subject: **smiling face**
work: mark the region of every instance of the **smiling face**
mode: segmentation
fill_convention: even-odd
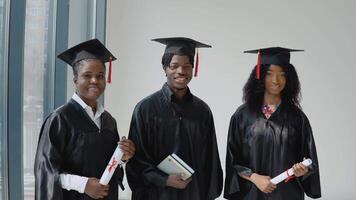
[[[174,93],[184,90],[186,90],[188,84],[192,78],[192,72],[193,66],[188,56],[186,56],[174,55],[171,60],[168,66],[165,67],[165,71],[167,78],[167,82],[168,86],[172,89]]]
[[[276,96],[280,97],[282,90],[285,88],[286,82],[285,72],[283,70],[280,66],[271,64],[269,67],[265,77],[265,95],[272,96]]]
[[[85,103],[92,107],[96,107],[97,100],[104,91],[106,85],[105,72],[105,68],[102,62],[96,59],[91,59],[87,60],[82,60],[78,69],[77,74],[73,79],[76,87],[76,91],[78,95]]]

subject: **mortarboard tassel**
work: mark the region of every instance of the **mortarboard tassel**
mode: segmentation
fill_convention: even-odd
[[[109,58],[109,62],[108,77],[107,82],[110,83],[112,82],[111,78],[112,74],[112,58],[111,54]]]
[[[256,79],[258,79],[259,81],[260,77],[260,70],[261,62],[260,49],[258,51],[257,65],[256,70]]]
[[[195,68],[194,77],[197,77],[198,73],[199,58],[198,49],[197,49],[196,53],[196,57]]]

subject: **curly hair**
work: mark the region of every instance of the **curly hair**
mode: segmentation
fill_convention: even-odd
[[[194,56],[182,54],[164,53],[166,54],[163,54],[161,64],[162,62],[162,66],[164,70],[167,66],[169,66],[170,63],[174,55],[187,56],[189,57],[189,60],[193,67],[194,67]]]
[[[260,112],[263,104],[265,88],[265,77],[270,66],[269,64],[267,65],[261,65],[260,71],[260,75],[261,75],[259,80],[256,79],[256,65],[250,75],[243,89],[243,101],[251,111],[256,112]],[[282,103],[286,105],[292,106],[296,106],[301,109],[300,102],[301,97],[300,88],[300,83],[297,72],[296,73],[295,67],[291,64],[289,64],[284,66],[280,66],[285,73],[286,80],[286,84],[284,89],[282,90],[281,95]]]

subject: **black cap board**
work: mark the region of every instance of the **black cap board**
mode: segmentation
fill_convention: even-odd
[[[97,39],[92,39],[81,43],[66,50],[57,56],[59,58],[68,64],[72,66],[76,63],[84,59],[97,59],[105,63],[107,62],[116,60],[116,59],[108,49]]]
[[[168,54],[183,55],[192,56],[194,57],[196,49],[199,48],[210,48],[213,46],[206,44],[202,43],[198,41],[188,38],[184,37],[170,37],[166,38],[160,38],[152,39],[152,41],[158,42],[163,44],[166,45],[165,51],[164,54]],[[198,53],[196,54],[195,71],[194,76],[197,76],[198,70],[199,61],[199,57]]]
[[[157,38],[152,40],[163,44],[166,45],[165,51],[164,53],[182,54],[187,55],[194,56],[195,54],[195,49],[198,48],[211,48],[211,45],[205,44],[189,38],[181,37],[172,37],[168,38]]]
[[[256,78],[260,80],[260,65],[263,64],[270,65],[268,64],[280,65],[282,66],[290,64],[290,52],[294,52],[303,51],[305,50],[292,49],[280,47],[268,47],[270,48],[266,48],[258,49],[254,50],[244,51],[244,53],[249,53],[258,54],[257,64],[256,71]]]
[[[280,47],[268,47],[270,48],[266,48],[254,50],[244,51],[244,53],[252,53],[256,54],[259,52],[260,52],[261,60],[261,64],[273,64],[277,65],[290,64],[290,52],[292,52],[305,51],[303,50],[292,49]]]

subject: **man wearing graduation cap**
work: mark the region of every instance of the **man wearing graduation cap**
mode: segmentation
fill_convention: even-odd
[[[74,81],[76,92],[68,102],[51,113],[46,119],[42,126],[36,154],[34,170],[35,172],[35,200],[84,200],[95,199],[118,200],[118,185],[122,186],[123,171],[122,168],[116,170],[111,180],[108,185],[100,185],[99,180],[118,144],[123,152],[122,160],[127,160],[133,156],[135,149],[134,145],[130,140],[123,138],[119,141],[119,136],[115,119],[103,108],[98,99],[105,89],[106,83],[106,74],[105,63],[116,59],[105,47],[99,40],[93,39],[77,45],[67,50],[58,56],[61,59],[73,67]]]
[[[130,126],[129,137],[136,145],[136,154],[129,162],[126,167],[128,182],[132,191],[132,200],[209,200],[217,198],[220,194],[222,189],[222,174],[212,113],[207,104],[190,92],[188,85],[192,77],[194,60],[195,48],[211,46],[193,40],[188,38],[162,38],[152,40],[154,41],[165,44],[166,48],[162,60],[162,65],[168,81],[163,85],[162,89],[145,98],[138,103],[134,110]],[[158,169],[157,165],[169,155],[174,153],[190,166],[195,172],[190,179],[184,181],[181,176],[166,174]]]
[[[258,53],[258,60],[256,65],[243,89],[243,96],[244,104],[238,108],[231,118],[227,142],[226,173],[224,197],[231,200],[287,200],[304,200],[304,194],[314,199],[321,196],[317,154],[312,132],[308,119],[301,109],[299,102],[300,98],[300,84],[295,68],[290,62],[290,52],[301,51],[278,47],[272,47],[258,50],[246,51],[244,53]],[[286,182],[275,185],[269,180],[292,167],[295,175],[289,176]],[[308,168],[301,163],[306,158],[311,158],[312,166]]]

